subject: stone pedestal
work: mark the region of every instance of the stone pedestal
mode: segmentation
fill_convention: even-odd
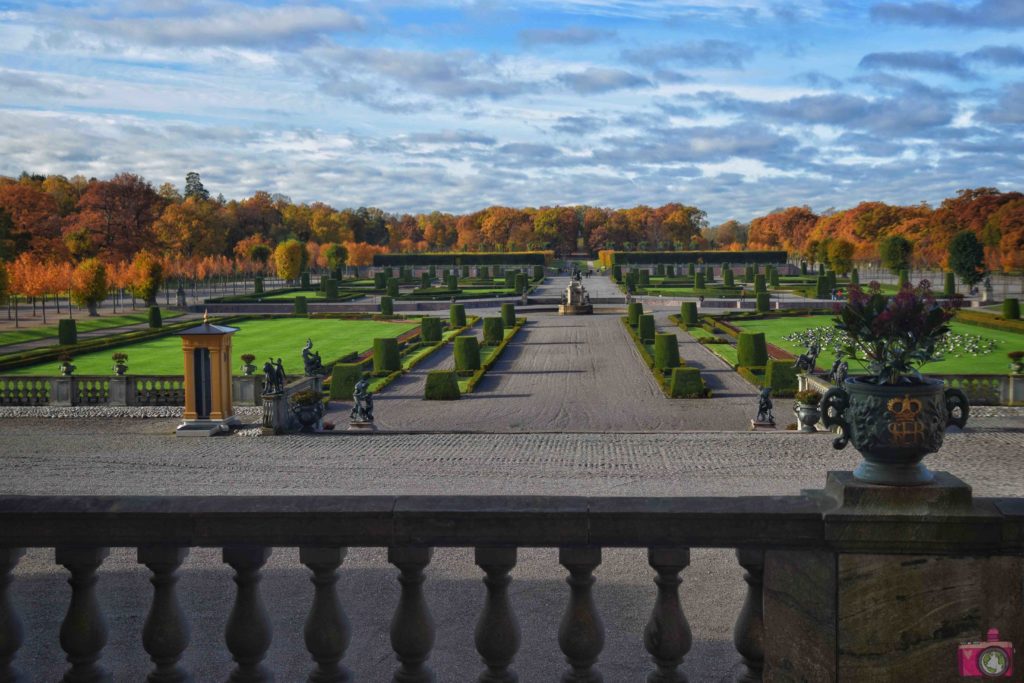
[[[133,405],[135,396],[134,387],[134,381],[126,376],[115,376],[110,378],[109,385],[109,405],[116,406],[126,406]]]
[[[73,406],[73,398],[74,380],[72,376],[58,376],[51,379],[49,405],[54,406]]]
[[[773,550],[766,552],[764,582],[765,680],[794,681],[957,681],[957,650],[959,643],[983,639],[988,628],[996,628],[1019,648],[1024,638],[1022,587],[1024,558],[992,555],[999,546],[1000,524],[990,503],[973,501],[970,487],[948,473],[936,472],[934,484],[912,487],[890,487],[859,483],[848,472],[831,472],[825,490],[805,493],[819,499],[825,521],[826,550]]]
[[[373,432],[377,430],[377,428],[374,422],[370,421],[351,420],[349,424],[348,431],[359,432]]]
[[[263,408],[262,433],[266,435],[279,435],[291,431],[293,424],[294,418],[289,408],[287,397],[283,392],[278,394],[263,394],[261,397]]]
[[[751,419],[751,430],[772,430],[776,429],[776,424],[773,422],[759,421],[755,419]]]

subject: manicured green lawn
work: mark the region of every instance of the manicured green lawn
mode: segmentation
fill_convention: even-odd
[[[725,297],[734,298],[739,296],[740,288],[717,288],[697,290],[691,287],[658,287],[642,289],[642,294],[646,295],[655,296],[661,295],[668,296],[697,296],[702,295],[706,297]]]
[[[78,333],[114,328],[148,322],[148,313],[137,313],[125,315],[76,318]],[[58,325],[45,325],[29,328],[9,331],[0,333],[0,347],[51,338],[56,344]],[[161,310],[162,318],[165,321],[181,316],[179,312]]]
[[[1009,362],[1006,354],[1011,351],[1024,349],[1024,335],[1017,333],[992,329],[960,322],[952,322],[951,327],[953,333],[977,335],[997,341],[996,348],[989,353],[976,356],[960,356],[948,355],[944,360],[926,365],[922,368],[923,374],[1007,374]],[[749,332],[766,332],[766,341],[794,354],[804,353],[807,349],[797,343],[783,340],[784,336],[815,327],[832,326],[832,315],[816,315],[812,316],[797,316],[762,320],[730,321],[736,326]],[[823,348],[817,362],[819,368],[828,369],[835,360],[831,349]],[[855,362],[850,362],[850,374],[863,373],[861,366]]]
[[[310,300],[315,299],[323,299],[326,293],[315,290],[312,291],[290,291],[274,294],[266,294],[262,296],[264,301],[281,300],[291,301],[300,296]]]
[[[353,352],[362,352],[372,347],[374,337],[395,337],[418,326],[416,322],[395,322],[294,318],[244,320],[236,325],[240,330],[233,335],[232,352],[235,373],[239,371],[242,353],[253,353],[257,358],[255,362],[260,368],[268,357],[282,358],[285,369],[289,374],[302,374],[301,350],[307,338],[313,339],[313,351],[319,352],[325,364]],[[116,351],[128,353],[129,374],[175,375],[183,373],[183,356],[180,337],[173,335],[90,353],[74,358],[73,362],[79,375],[111,375],[111,354]],[[18,375],[57,375],[57,362],[46,363],[5,372]]]

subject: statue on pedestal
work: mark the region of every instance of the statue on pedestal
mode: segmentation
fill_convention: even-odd
[[[761,390],[759,397],[758,412],[754,422],[762,424],[774,426],[775,424],[773,413],[773,403],[770,396],[771,392],[771,387],[766,387]]]
[[[263,395],[274,395],[283,393],[286,379],[282,361],[279,357],[276,364],[270,358],[263,366],[264,375],[263,388]]]
[[[805,373],[813,373],[816,367],[816,362],[820,352],[820,346],[816,343],[812,343],[807,352],[799,356],[795,364],[796,369]]]
[[[302,351],[302,355],[304,366],[304,374],[307,376],[317,376],[325,373],[319,352],[312,353],[312,342],[310,338],[307,338],[307,342]]]
[[[843,353],[838,353],[829,373],[829,381],[833,384],[839,386],[843,385],[848,375],[848,363],[843,360]]]
[[[353,392],[354,405],[350,413],[350,420],[358,422],[373,422],[374,418],[373,413],[373,400],[372,395],[369,391],[369,379],[366,377],[361,377],[354,387]]]

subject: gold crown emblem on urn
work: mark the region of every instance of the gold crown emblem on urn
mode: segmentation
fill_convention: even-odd
[[[918,444],[924,438],[924,428],[917,418],[923,407],[921,401],[907,395],[903,397],[890,399],[887,403],[887,410],[893,415],[893,421],[887,426],[893,441],[894,445],[909,446]]]

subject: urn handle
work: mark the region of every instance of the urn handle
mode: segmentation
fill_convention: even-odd
[[[951,425],[955,425],[963,430],[967,422],[969,414],[969,401],[966,395],[962,390],[954,388],[948,388],[944,393],[948,415],[947,426]],[[955,411],[959,411],[957,415]]]
[[[820,401],[821,419],[823,425],[830,428],[834,426],[839,427],[839,434],[833,441],[833,447],[838,450],[845,448],[849,441],[850,426],[844,418],[844,412],[848,408],[850,400],[849,395],[846,390],[840,387],[833,387],[826,392]]]

